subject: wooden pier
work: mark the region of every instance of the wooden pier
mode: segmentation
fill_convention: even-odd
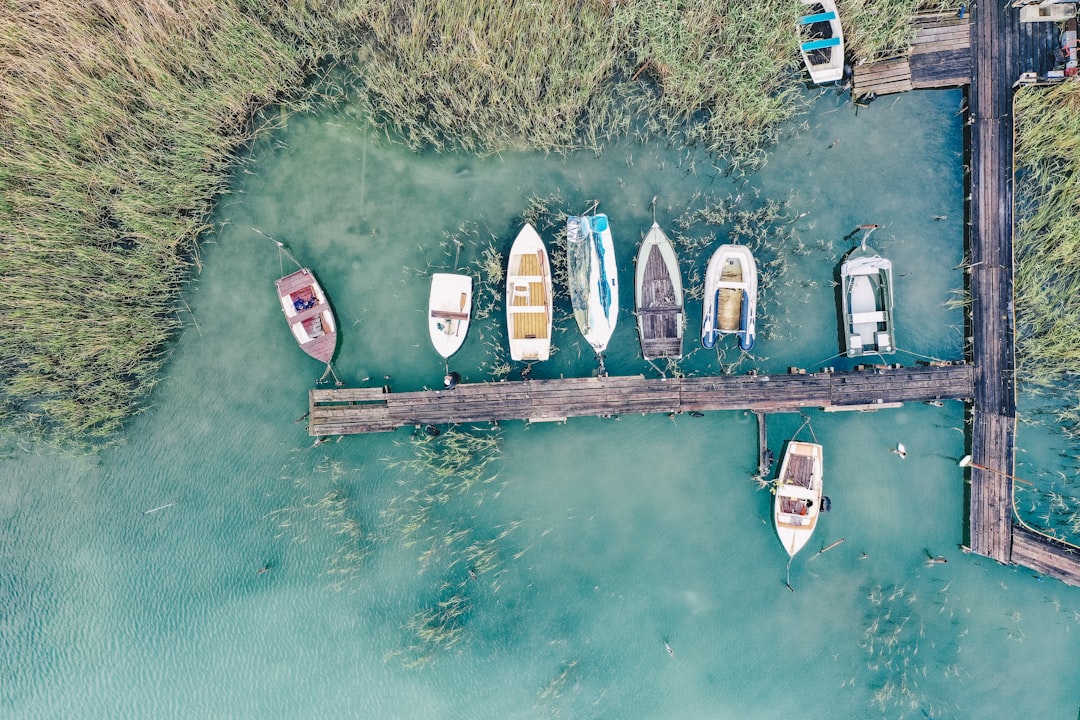
[[[1043,73],[1053,65],[1053,43],[1043,23],[1019,23],[1019,10],[997,2],[979,6],[972,24],[972,78],[969,91],[971,263],[970,286],[972,301],[972,354],[976,370],[973,409],[972,456],[971,489],[968,513],[971,551],[1004,563],[1019,564],[1080,587],[1080,552],[1073,546],[1030,530],[1015,519],[1013,507],[1016,420],[1013,291],[1013,87],[1022,72]]]
[[[312,390],[310,394],[309,434],[322,436],[391,431],[398,428],[439,424],[519,420],[535,422],[562,421],[570,417],[742,410],[762,412],[793,411],[808,407],[854,410],[873,410],[899,403],[971,398],[974,390],[974,368],[966,363],[931,367],[874,367],[854,372],[771,375],[729,375],[712,377],[648,378],[637,376],[545,379],[456,385],[453,389],[392,392],[387,388],[372,388]]]
[[[918,15],[915,20],[916,34],[910,49],[894,57],[861,64],[854,67],[852,97],[857,98],[903,92],[907,90],[964,86],[970,82],[972,74],[971,45],[971,16],[960,18],[956,12]]]

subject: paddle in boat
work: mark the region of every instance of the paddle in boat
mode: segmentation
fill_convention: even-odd
[[[616,326],[619,302],[616,264],[613,241],[607,216],[603,213],[578,216],[570,216],[567,221],[567,257],[571,300],[575,316],[582,334],[599,357],[604,352]]]
[[[326,295],[310,269],[302,267],[295,272],[278,279],[275,283],[282,308],[292,333],[302,350],[312,357],[330,365],[335,353],[337,341],[337,333],[335,317]]]
[[[869,247],[866,241],[877,225],[865,225],[861,246],[851,251],[842,263],[840,272],[841,316],[843,324],[844,346],[842,350],[849,357],[858,357],[865,354],[887,354],[894,353],[892,269],[891,262]]]
[[[814,532],[821,510],[823,482],[823,449],[820,444],[794,440],[788,443],[775,484],[774,511],[774,523],[779,540],[790,557],[794,557],[806,544]]]
[[[680,358],[682,354],[682,343],[684,328],[683,290],[680,270],[673,245],[655,220],[641,244],[636,261],[635,286],[635,304],[640,342],[644,358],[650,360],[657,358]]]
[[[438,353],[443,357],[448,359],[462,346],[467,333],[471,314],[473,278],[468,275],[445,273],[435,273],[432,277],[429,299],[428,323],[431,340]]]
[[[807,7],[807,14],[800,18],[800,48],[803,60],[809,72],[812,81],[816,84],[825,84],[839,81],[843,78],[844,68],[844,45],[842,29],[834,0],[801,0]]]
[[[549,259],[544,243],[533,226],[527,223],[518,234],[510,252],[506,281],[506,306],[509,341],[511,358],[516,361],[541,361],[549,359],[552,327],[552,285]]]
[[[755,338],[757,285],[757,266],[749,247],[733,244],[720,245],[711,257],[706,269],[701,342],[706,349],[714,348],[719,335],[736,334],[740,348],[745,351],[753,349]]]

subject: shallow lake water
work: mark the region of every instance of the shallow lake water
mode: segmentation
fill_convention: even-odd
[[[312,444],[302,417],[322,367],[297,349],[281,317],[272,281],[293,265],[251,227],[286,242],[295,258],[315,269],[334,304],[342,333],[335,367],[343,383],[405,390],[440,384],[445,366],[429,344],[424,316],[430,271],[455,265],[454,237],[463,243],[459,266],[477,273],[484,248],[506,253],[532,200],[544,199],[543,239],[556,250],[557,212],[580,212],[596,199],[611,218],[623,291],[619,324],[606,357],[611,374],[656,374],[639,356],[632,312],[633,255],[653,216],[675,237],[689,287],[731,227],[676,223],[706,205],[728,203],[750,216],[764,284],[754,356],[695,350],[680,367],[688,373],[852,366],[838,354],[834,273],[859,224],[880,223],[870,241],[895,267],[898,362],[962,357],[963,314],[946,303],[962,285],[964,200],[961,92],[911,92],[855,112],[847,98],[821,93],[802,127],[776,148],[760,174],[730,179],[694,151],[627,140],[566,158],[520,152],[485,158],[411,153],[341,108],[299,118],[255,147],[215,217],[222,230],[207,239],[186,297],[191,311],[148,410],[132,421],[124,444],[87,459],[19,451],[4,460],[0,645],[7,667],[0,692],[3,716],[25,718],[774,718],[785,715],[838,718],[1075,717],[1079,707],[1080,589],[964,553],[964,409],[960,403],[861,413],[771,415],[768,438],[777,453],[794,434],[823,443],[830,512],[791,567],[770,523],[771,495],[755,483],[756,423],[746,413],[577,419],[561,424],[458,428],[464,434],[498,440],[499,452],[472,486],[444,489],[428,474],[400,464],[416,457],[409,430]],[[450,365],[468,381],[521,376],[506,364],[502,305],[489,303]],[[534,367],[532,376],[589,375],[597,368],[561,297],[553,359]],[[1059,441],[1026,428],[1025,470],[1059,463]],[[461,610],[442,629],[449,648],[423,640],[416,618]],[[691,300],[686,350],[695,347],[701,302]],[[772,199],[782,210],[765,220],[759,209]]]

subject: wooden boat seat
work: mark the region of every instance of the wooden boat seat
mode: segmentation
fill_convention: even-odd
[[[836,19],[837,17],[836,13],[831,11],[805,16],[800,19],[800,23],[805,25],[820,22],[828,22]]]
[[[466,312],[449,311],[441,310],[431,310],[430,317],[442,319],[461,320],[467,320],[470,318],[470,314]]]
[[[841,43],[841,39],[836,37],[828,38],[806,42],[803,43],[801,47],[804,52],[810,52],[817,50],[839,46]]]
[[[887,318],[886,313],[882,311],[876,312],[869,312],[853,313],[851,316],[851,323],[855,325],[886,322]]]

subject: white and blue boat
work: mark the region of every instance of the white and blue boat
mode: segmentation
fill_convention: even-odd
[[[814,84],[825,84],[839,81],[843,78],[844,66],[844,43],[842,29],[834,0],[803,0],[808,12],[800,18],[800,52]]]
[[[617,323],[619,301],[616,258],[608,218],[604,213],[595,215],[570,216],[567,221],[567,247],[568,281],[574,314],[582,334],[597,354],[604,353]]]
[[[750,249],[743,245],[726,244],[719,247],[711,257],[706,270],[701,341],[706,349],[712,349],[721,335],[736,334],[740,348],[745,351],[752,350],[755,340],[757,285],[757,271],[756,262]]]

